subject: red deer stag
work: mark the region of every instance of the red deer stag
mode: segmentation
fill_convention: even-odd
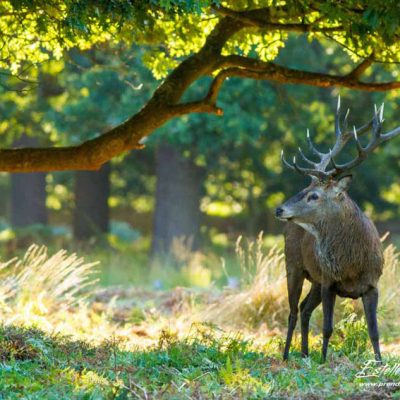
[[[287,222],[285,233],[285,252],[288,290],[290,310],[287,336],[283,358],[288,359],[289,350],[298,315],[298,305],[305,278],[312,283],[310,291],[300,305],[301,321],[301,351],[304,356],[308,356],[308,339],[309,323],[312,312],[322,301],[323,313],[323,334],[322,361],[326,360],[328,344],[333,330],[333,313],[336,296],[354,298],[362,298],[370,339],[372,343],[376,360],[381,361],[376,313],[378,300],[378,291],[377,284],[382,272],[383,258],[380,239],[374,224],[360,209],[347,193],[351,180],[351,175],[346,175],[348,171],[358,165],[379,145],[400,134],[400,127],[388,133],[382,133],[383,105],[375,113],[371,121],[359,129],[347,130],[348,111],[342,124],[340,120],[340,98],[339,98],[335,121],[336,143],[328,153],[322,153],[315,148],[307,131],[307,139],[311,152],[319,158],[318,162],[311,161],[299,147],[299,155],[310,167],[304,168],[298,165],[294,156],[292,164],[286,161],[282,154],[282,161],[288,167],[300,173],[312,177],[310,185],[276,209],[276,217]],[[358,157],[344,164],[335,163],[335,158],[351,138],[357,146]],[[358,136],[372,129],[372,138],[364,148],[358,140]]]

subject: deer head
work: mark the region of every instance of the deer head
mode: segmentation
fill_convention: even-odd
[[[400,127],[388,133],[382,134],[383,112],[383,104],[379,109],[375,108],[373,119],[365,125],[357,129],[348,130],[348,121],[349,109],[346,113],[342,124],[340,120],[340,98],[339,96],[335,119],[335,130],[336,140],[334,146],[326,153],[320,152],[313,144],[308,130],[307,139],[311,151],[320,161],[311,161],[299,147],[299,154],[302,160],[310,166],[306,167],[299,166],[294,156],[291,164],[285,159],[282,151],[281,156],[283,164],[300,174],[310,176],[312,180],[310,185],[276,209],[276,217],[282,220],[292,220],[300,225],[307,224],[326,218],[327,214],[334,216],[343,209],[344,201],[348,200],[347,191],[351,181],[350,170],[364,161],[373,150],[383,143],[400,134]],[[335,163],[335,158],[350,140],[354,140],[358,153],[357,157],[347,163],[341,164]],[[372,129],[372,136],[369,142],[365,147],[361,145],[358,137]]]
[[[332,217],[339,216],[343,209],[344,203],[350,199],[347,196],[347,190],[351,182],[351,175],[347,175],[338,180],[322,181],[313,180],[309,186],[288,200],[281,206],[276,209],[276,216],[282,220],[292,220],[300,225],[307,224],[315,224],[328,218],[326,217]]]

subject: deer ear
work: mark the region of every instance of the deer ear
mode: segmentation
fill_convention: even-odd
[[[346,192],[350,186],[350,185],[352,181],[352,175],[348,175],[341,177],[338,181],[336,187],[336,189],[339,193]]]

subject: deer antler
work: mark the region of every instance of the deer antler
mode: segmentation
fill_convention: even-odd
[[[387,141],[400,134],[400,127],[397,128],[385,134],[382,134],[383,114],[384,107],[383,103],[379,109],[375,108],[374,115],[371,121],[357,129],[353,126],[353,130],[348,130],[348,120],[349,110],[347,110],[343,120],[343,132],[340,121],[340,97],[339,95],[335,117],[335,131],[336,141],[332,149],[327,153],[320,152],[313,144],[307,129],[307,139],[310,149],[315,156],[319,157],[319,161],[315,162],[307,158],[300,147],[299,152],[300,156],[311,168],[300,167],[296,162],[296,157],[293,157],[293,164],[289,163],[284,157],[282,149],[281,156],[282,161],[287,167],[304,175],[309,175],[314,176],[321,180],[325,180],[339,175],[355,167],[365,160],[372,151],[382,143]],[[337,164],[334,159],[342,150],[352,137],[354,139],[357,147],[358,155],[355,159],[343,164]],[[367,146],[363,147],[359,141],[358,137],[368,131],[372,127],[372,137]],[[328,164],[331,164],[333,168],[327,171]]]

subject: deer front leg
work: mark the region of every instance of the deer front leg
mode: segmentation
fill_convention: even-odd
[[[332,284],[328,285],[322,285],[321,293],[323,310],[323,337],[322,358],[322,362],[326,361],[327,352],[329,341],[333,331],[333,316],[336,294],[336,293]]]
[[[288,320],[288,328],[286,342],[283,357],[284,360],[287,360],[294,330],[296,325],[298,312],[298,306],[304,280],[303,270],[291,270],[293,271],[288,271],[287,276],[288,295],[289,299],[290,312]]]
[[[308,345],[309,327],[309,323],[312,313],[315,309],[321,302],[321,287],[318,283],[313,283],[310,291],[307,296],[303,301],[300,306],[301,320],[301,335],[302,339],[301,350],[303,356],[306,357],[308,356]]]
[[[362,299],[368,328],[369,336],[372,343],[376,360],[380,362],[382,361],[381,356],[379,342],[379,336],[377,320],[376,312],[377,314],[378,294],[378,288],[370,288],[362,297]]]

